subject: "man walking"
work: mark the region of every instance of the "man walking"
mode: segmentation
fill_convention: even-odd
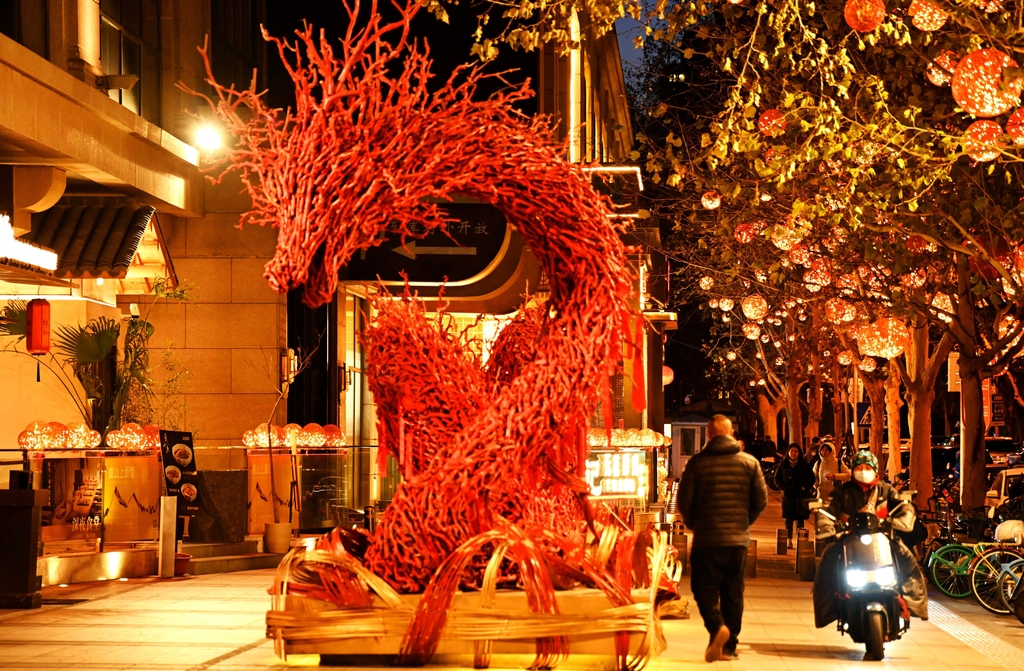
[[[745,568],[750,526],[767,506],[767,488],[757,459],[741,451],[739,443],[732,437],[732,422],[724,415],[715,415],[707,426],[708,444],[690,460],[683,473],[678,496],[678,508],[686,527],[693,531],[691,565],[691,590],[711,639],[705,653],[705,661],[713,662],[723,658],[735,658],[742,618]]]

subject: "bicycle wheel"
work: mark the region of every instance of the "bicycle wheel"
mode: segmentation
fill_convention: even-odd
[[[930,560],[930,568],[929,573],[935,586],[946,595],[956,598],[965,598],[972,593],[969,574],[970,565],[974,555],[972,549],[959,544],[951,544],[941,548],[933,554]]]
[[[995,546],[984,551],[975,558],[970,567],[970,581],[972,591],[979,603],[987,610],[994,613],[1004,615],[1010,613],[1010,609],[1006,607],[1003,600],[1000,596],[1000,580],[1001,574],[1006,567],[1012,563],[1023,558],[1019,551],[1003,546]]]
[[[1024,577],[1024,559],[1012,562],[1001,571],[998,582],[999,596],[1004,607],[1007,613],[1013,612],[1014,606],[1010,603],[1010,599],[1018,585]]]

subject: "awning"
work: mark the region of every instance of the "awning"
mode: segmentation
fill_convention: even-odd
[[[155,278],[168,278],[175,284],[173,267],[164,246],[154,207],[131,204],[114,205],[60,205],[32,216],[32,231],[24,236],[24,240],[54,250],[58,256],[58,264],[53,276],[61,278],[113,279],[121,281],[122,286],[117,293],[145,293]]]

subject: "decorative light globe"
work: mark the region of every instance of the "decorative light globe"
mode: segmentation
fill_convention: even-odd
[[[931,304],[938,319],[947,323],[952,322],[953,305],[950,296],[944,293],[937,293],[933,298]]]
[[[100,446],[102,442],[102,435],[99,431],[95,430],[91,430],[89,435],[88,448],[86,449],[94,449]]]
[[[731,322],[731,317],[729,313],[723,313],[722,316],[722,322],[727,323]]]
[[[796,264],[805,266],[810,264],[812,256],[809,248],[801,243],[797,243],[789,250],[787,255],[790,261]]]
[[[756,340],[760,336],[761,332],[760,326],[756,324],[752,324],[748,323],[743,325],[742,330],[745,337],[751,340]]]
[[[1024,108],[1019,108],[1011,114],[1006,124],[1006,133],[1012,140],[1014,144],[1019,146],[1024,145]]]
[[[952,95],[957,104],[967,113],[984,118],[996,117],[1009,111],[1018,103],[1024,82],[1020,78],[1003,82],[1004,69],[1018,67],[1016,62],[1002,51],[992,48],[983,48],[967,54],[957,65],[952,78]]]
[[[805,232],[801,229],[796,228],[785,224],[777,224],[772,229],[770,234],[772,243],[778,248],[784,251],[789,251],[805,237]]]
[[[1000,139],[1003,134],[1000,124],[989,120],[977,120],[969,126],[962,141],[964,150],[970,157],[979,162],[988,162],[997,158],[1000,153]]]
[[[927,249],[927,241],[922,237],[918,235],[911,235],[908,239],[906,245],[908,251],[914,254],[919,254],[925,252]]]
[[[904,351],[909,335],[906,326],[896,318],[886,317],[877,320],[871,324],[862,327],[855,332],[854,336],[858,343],[861,352],[864,356],[891,359],[897,357]]]
[[[288,423],[283,428],[281,446],[286,446],[286,447],[297,444],[299,435],[303,427],[295,423]]]
[[[926,76],[931,83],[936,86],[945,86],[950,83],[959,61],[958,55],[952,51],[948,50],[943,52],[930,63],[926,71]]]
[[[923,287],[927,279],[927,273],[922,269],[918,269],[917,271],[911,272],[900,277],[900,284],[907,289],[917,289]]]
[[[61,449],[65,447],[66,433],[66,426],[59,422],[48,422],[44,430],[44,437],[43,439],[44,449]]]
[[[728,351],[725,356],[730,361],[732,361],[736,360],[737,356],[736,352],[732,351]]]
[[[841,365],[846,366],[850,365],[853,361],[853,356],[851,352],[847,350],[839,353],[836,358],[838,363]]]
[[[921,31],[928,32],[933,32],[942,28],[948,19],[948,13],[943,10],[936,4],[927,0],[913,0],[908,11],[908,15],[912,16],[912,24]]]
[[[856,307],[852,304],[840,298],[831,298],[826,302],[825,311],[826,319],[833,324],[837,324],[850,323],[855,319],[857,314]]]
[[[67,427],[65,442],[67,448],[77,450],[84,450],[88,449],[90,437],[90,429],[84,422],[76,421],[68,424]]]
[[[877,363],[873,358],[869,357],[865,357],[858,366],[859,369],[865,372],[869,373],[874,371],[877,367]]]
[[[274,427],[266,423],[262,423],[254,429],[256,446],[261,447],[269,447],[275,444],[275,436]]]
[[[332,424],[324,425],[325,443],[325,447],[340,448],[345,447],[347,442],[345,433],[336,425]]]
[[[719,306],[719,301],[717,298],[713,298],[709,300],[708,304],[711,309],[717,309]]]
[[[755,238],[756,233],[753,225],[749,223],[739,223],[734,230],[734,236],[737,241],[744,244],[751,242]]]
[[[144,449],[147,441],[145,433],[140,425],[134,422],[130,422],[123,425],[120,430],[122,442],[122,449],[131,450],[135,451]]]
[[[741,310],[745,317],[751,320],[760,320],[767,316],[769,311],[769,306],[767,300],[758,294],[752,294],[744,298],[741,302]]]
[[[305,447],[323,447],[326,441],[326,435],[322,426],[316,423],[309,423],[303,427],[298,436],[298,445]]]
[[[785,132],[787,125],[784,115],[778,109],[772,108],[762,113],[758,119],[757,124],[759,132],[768,137],[777,137]]]
[[[718,208],[721,203],[721,197],[716,191],[712,190],[704,193],[701,199],[701,202],[704,208],[708,210],[713,210]]]
[[[719,308],[724,311],[731,311],[735,305],[734,299],[727,298],[723,298],[719,300]]]
[[[256,436],[255,430],[248,430],[242,433],[242,442],[245,447],[249,448],[258,447],[258,442]]]
[[[123,449],[123,440],[121,432],[118,430],[113,430],[108,432],[106,438],[106,443],[109,448],[115,450]]]
[[[882,24],[886,15],[886,9],[883,0],[847,0],[844,9],[844,17],[848,25],[854,30],[861,33],[874,31]]]
[[[699,285],[702,290],[707,291],[711,289],[714,285],[714,279],[710,276],[702,276],[698,282]]]

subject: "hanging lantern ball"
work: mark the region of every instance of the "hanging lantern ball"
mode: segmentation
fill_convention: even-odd
[[[667,386],[671,384],[674,380],[674,370],[670,367],[663,365],[662,374],[662,387]]]
[[[733,300],[729,298],[722,298],[719,302],[719,308],[724,311],[731,311],[735,304]]]
[[[920,254],[927,250],[927,241],[922,237],[918,235],[911,235],[908,239],[906,244],[908,251],[914,254]]]
[[[1000,153],[1000,139],[1003,134],[1000,124],[989,120],[979,120],[972,123],[968,128],[962,141],[964,150],[970,157],[979,162],[988,162],[997,158]]]
[[[840,365],[847,366],[851,364],[853,360],[853,355],[849,350],[841,352],[837,355],[837,361]]]
[[[756,233],[753,225],[749,223],[739,223],[734,230],[734,236],[737,241],[744,244],[751,242],[755,238]]]
[[[743,325],[742,330],[746,338],[752,340],[756,340],[760,336],[761,332],[760,325],[748,323]]]
[[[729,313],[723,313],[722,316],[722,322],[727,323],[731,322],[731,317]]]
[[[786,121],[784,116],[778,109],[772,108],[762,113],[757,122],[758,130],[764,135],[770,137],[777,137],[785,132],[786,128]]]
[[[728,351],[726,354],[726,358],[730,361],[732,361],[736,360],[737,356],[736,352],[732,351]]]
[[[858,329],[853,333],[862,354],[869,357],[877,357],[891,359],[900,355],[904,351],[909,335],[906,327],[900,320],[890,317],[885,317]]]
[[[938,293],[934,297],[930,305],[935,309],[936,315],[940,320],[948,323],[952,321],[953,305],[949,295],[942,293]]]
[[[870,357],[866,357],[858,366],[859,369],[865,372],[869,373],[874,371],[877,367],[877,363],[874,359]]]
[[[918,269],[918,270],[901,276],[900,283],[903,287],[910,289],[915,289],[923,287],[927,278],[926,272],[922,269]]]
[[[912,16],[912,24],[921,31],[928,32],[933,32],[942,28],[948,19],[948,13],[942,10],[939,6],[928,0],[913,0],[907,14]]]
[[[770,341],[770,337],[767,333],[763,333],[762,335],[761,333],[760,339],[762,343],[767,343]]]
[[[707,291],[711,289],[714,285],[714,279],[709,276],[704,276],[699,279],[698,284],[702,290]]]
[[[712,298],[714,299],[710,299],[708,304],[711,309],[717,309],[719,306],[719,300],[716,298]]]
[[[1003,73],[1006,68],[1014,68],[1018,66],[1014,60],[1000,50],[992,48],[983,48],[967,54],[957,65],[952,78],[952,95],[957,104],[967,113],[984,118],[995,117],[1006,113],[1018,103],[1024,82],[1020,78],[1004,82]]]
[[[931,83],[936,86],[945,86],[949,84],[959,62],[957,54],[952,51],[948,50],[943,52],[930,63],[926,71],[926,76]]]
[[[852,29],[858,32],[872,32],[880,26],[886,15],[884,0],[847,0],[844,9],[844,16],[847,23]]]
[[[713,210],[718,208],[721,203],[721,197],[717,192],[712,190],[704,193],[701,199],[701,202],[704,208],[708,210]]]
[[[857,312],[855,306],[848,302],[840,298],[831,298],[826,303],[825,312],[827,321],[835,324],[839,324],[852,322],[856,317]]]
[[[26,304],[26,325],[25,346],[28,353],[32,355],[40,355],[48,353],[50,349],[50,303],[44,299],[33,299]]]
[[[1005,130],[1007,135],[1013,140],[1014,144],[1019,146],[1024,145],[1024,108],[1019,108],[1011,115],[1007,121]]]
[[[1002,10],[1004,4],[1004,0],[973,0],[968,3],[977,7],[986,13],[994,13]]]
[[[769,306],[767,300],[758,294],[752,294],[744,298],[741,302],[741,309],[745,317],[751,320],[759,320],[764,318],[769,313]]]
[[[809,248],[801,243],[797,243],[789,250],[788,255],[789,260],[795,264],[806,266],[811,262],[811,253]]]
[[[784,251],[789,251],[804,238],[805,234],[803,230],[783,224],[778,224],[773,227],[770,235],[772,243],[778,248]]]

